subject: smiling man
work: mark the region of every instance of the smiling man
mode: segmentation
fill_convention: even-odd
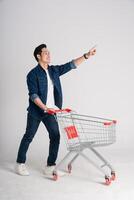
[[[60,138],[60,134],[58,124],[56,120],[54,115],[50,114],[50,112],[54,112],[56,108],[61,109],[62,107],[62,91],[60,79],[60,76],[68,72],[73,69],[74,69],[84,61],[96,53],[96,49],[92,48],[91,50],[80,57],[73,60],[65,64],[61,65],[50,65],[50,53],[48,49],[46,44],[42,44],[35,48],[34,53],[34,57],[39,64],[29,72],[27,76],[27,83],[29,94],[29,106],[27,109],[28,113],[27,114],[27,122],[25,134],[24,134],[20,144],[17,157],[15,170],[17,174],[22,175],[29,175],[28,169],[25,164],[26,160],[26,154],[28,150],[29,146],[33,139],[38,129],[40,122],[44,124],[48,132],[50,141],[49,148],[49,153],[46,166],[44,166],[44,174],[48,175],[52,175],[53,171],[55,167],[59,148]],[[58,175],[60,176],[61,171]]]

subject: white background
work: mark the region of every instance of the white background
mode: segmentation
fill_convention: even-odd
[[[70,0],[66,1],[60,0],[37,0],[22,0],[0,0],[0,25],[1,29],[0,34],[0,80],[1,94],[0,103],[1,107],[0,154],[0,159],[1,163],[5,161],[15,162],[20,141],[25,131],[28,102],[28,94],[26,82],[26,74],[37,64],[33,56],[33,51],[35,47],[42,43],[46,43],[51,53],[51,64],[62,64],[67,62],[82,55],[90,49],[93,45],[97,44],[97,54],[93,57],[81,64],[77,69],[73,70],[61,78],[64,96],[64,107],[69,107],[80,113],[110,118],[118,120],[117,133],[117,143],[110,147],[107,147],[104,151],[114,152],[113,155],[118,155],[118,163],[124,162],[131,162],[133,157],[132,155],[134,139],[133,122],[133,114],[134,109],[133,105],[134,99],[133,89],[134,83],[134,62],[133,58],[134,38],[134,0],[103,0],[99,1],[83,0]],[[43,124],[41,124],[35,137],[29,149],[28,158],[28,162],[46,162],[48,151],[48,137]],[[61,149],[58,160],[63,156],[66,150],[61,140]]]

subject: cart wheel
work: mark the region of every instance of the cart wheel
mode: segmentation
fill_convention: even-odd
[[[111,178],[109,177],[105,177],[105,183],[106,185],[110,185],[111,183]]]
[[[54,173],[53,174],[53,180],[56,181],[57,181],[58,177],[58,174]]]
[[[71,173],[72,167],[72,165],[70,164],[68,164],[68,172]]]
[[[114,181],[116,179],[116,175],[114,171],[112,171],[111,174],[111,180]]]

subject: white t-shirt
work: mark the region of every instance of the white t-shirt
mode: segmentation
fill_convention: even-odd
[[[53,83],[51,79],[49,74],[48,69],[45,69],[47,75],[48,85],[48,90],[47,97],[46,106],[49,108],[60,109],[55,105],[54,100],[54,91],[53,93],[54,88]]]

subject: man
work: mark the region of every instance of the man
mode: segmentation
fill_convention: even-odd
[[[29,146],[33,139],[38,129],[40,122],[43,122],[49,134],[50,143],[49,146],[49,155],[47,161],[47,165],[44,169],[44,173],[47,175],[51,175],[55,167],[57,158],[60,140],[60,136],[58,124],[56,120],[54,115],[50,114],[50,112],[54,112],[56,108],[61,109],[62,107],[62,90],[60,81],[59,77],[64,74],[75,68],[91,56],[95,55],[97,49],[93,48],[88,52],[82,56],[67,63],[62,65],[50,65],[50,53],[46,45],[47,44],[42,44],[35,48],[34,53],[34,57],[39,64],[29,72],[27,76],[27,82],[29,94],[29,106],[27,109],[28,113],[27,114],[27,124],[25,134],[24,134],[19,147],[16,163],[16,167],[15,169],[17,174],[22,175],[29,175],[28,169],[27,169],[25,164],[26,160],[26,154],[28,150]]]

